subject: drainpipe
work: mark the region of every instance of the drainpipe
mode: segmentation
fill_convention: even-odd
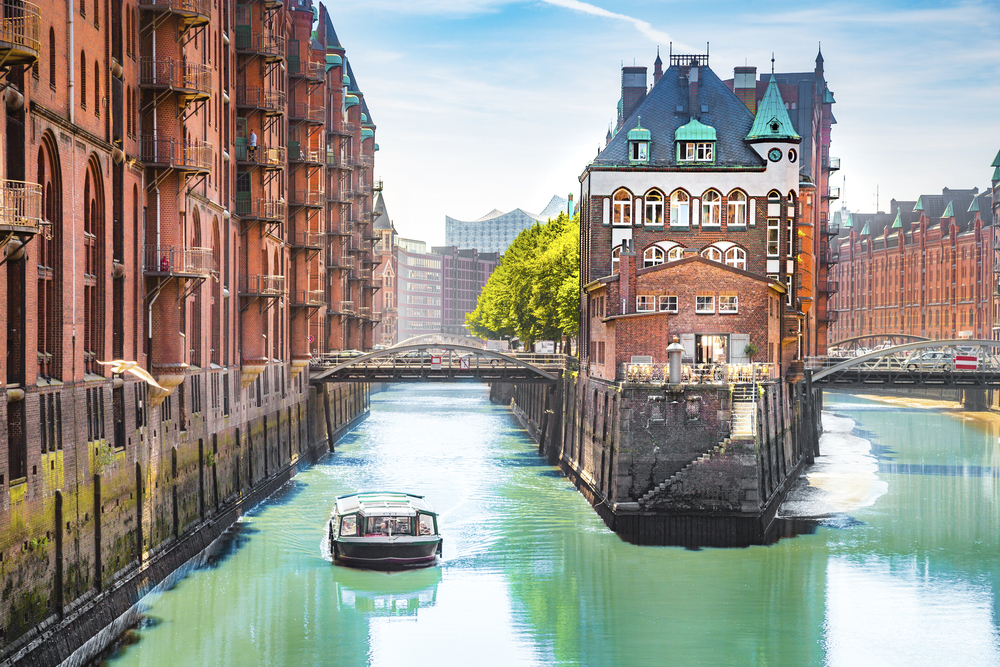
[[[72,125],[75,121],[75,51],[74,28],[74,8],[72,0],[67,0],[68,29],[69,41],[68,81],[69,103],[69,121]]]

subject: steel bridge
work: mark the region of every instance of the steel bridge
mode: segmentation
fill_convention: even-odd
[[[432,343],[400,345],[371,353],[354,355],[334,354],[316,359],[311,362],[310,382],[314,384],[339,382],[487,382],[556,383],[566,364],[566,355],[552,354],[507,354],[462,344]]]
[[[919,342],[932,340],[926,337],[907,334],[869,334],[844,339],[828,344],[827,349],[842,352],[839,356],[844,357],[849,356],[853,357],[859,349],[872,350],[878,348],[882,349],[888,346],[897,346],[912,342]]]
[[[951,340],[927,340],[890,347],[842,361],[832,357],[809,369],[811,383],[835,387],[880,386],[895,386],[906,387],[923,386],[953,388],[985,388],[1000,387],[1000,358],[995,353],[996,348],[1000,348],[1000,341],[955,339]]]

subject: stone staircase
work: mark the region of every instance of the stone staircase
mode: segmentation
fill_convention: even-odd
[[[756,425],[756,411],[757,403],[753,384],[737,384],[733,390],[731,412],[731,440],[754,440]]]
[[[725,454],[726,447],[731,444],[731,439],[728,438],[721,443],[706,454],[701,455],[669,478],[646,493],[638,500],[640,506],[645,505],[655,497],[668,489],[683,476],[690,469],[695,466],[719,457]]]

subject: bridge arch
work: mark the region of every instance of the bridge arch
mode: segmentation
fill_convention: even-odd
[[[846,371],[855,370],[859,377],[859,381],[874,384],[876,375],[886,375],[886,383],[899,383],[899,376],[908,373],[916,380],[922,380],[934,373],[940,373],[941,369],[907,368],[906,362],[898,358],[899,353],[931,348],[1000,348],[1000,341],[971,339],[924,340],[886,348],[848,359],[842,362],[813,373],[811,382],[830,382]],[[955,382],[955,384],[1000,384],[1000,366],[991,363],[974,371],[955,371],[951,368],[951,375],[969,378],[971,382]],[[861,380],[860,375],[866,371],[872,379],[868,380]],[[983,382],[976,382],[977,378]]]
[[[462,344],[434,342],[430,343],[400,345],[343,360],[336,360],[325,366],[320,364],[314,365],[310,383],[341,382],[397,382],[430,381],[557,382],[563,362],[562,355],[511,355]],[[448,352],[435,358],[430,354],[432,350]]]
[[[843,339],[835,342],[828,343],[827,349],[838,348],[849,350],[855,350],[861,347],[872,347],[889,342],[895,346],[913,342],[927,341],[932,339],[926,337],[907,334],[868,334]],[[866,341],[870,341],[872,345],[861,345]]]
[[[442,345],[463,345],[480,349],[485,349],[485,342],[480,338],[458,334],[430,333],[415,336],[400,342],[394,345],[390,348],[399,348],[404,346],[437,344]]]

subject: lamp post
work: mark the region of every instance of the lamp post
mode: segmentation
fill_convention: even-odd
[[[679,338],[675,335],[672,342],[667,346],[666,350],[668,355],[669,377],[669,384],[676,385],[681,383],[681,359],[684,348],[679,342]]]

